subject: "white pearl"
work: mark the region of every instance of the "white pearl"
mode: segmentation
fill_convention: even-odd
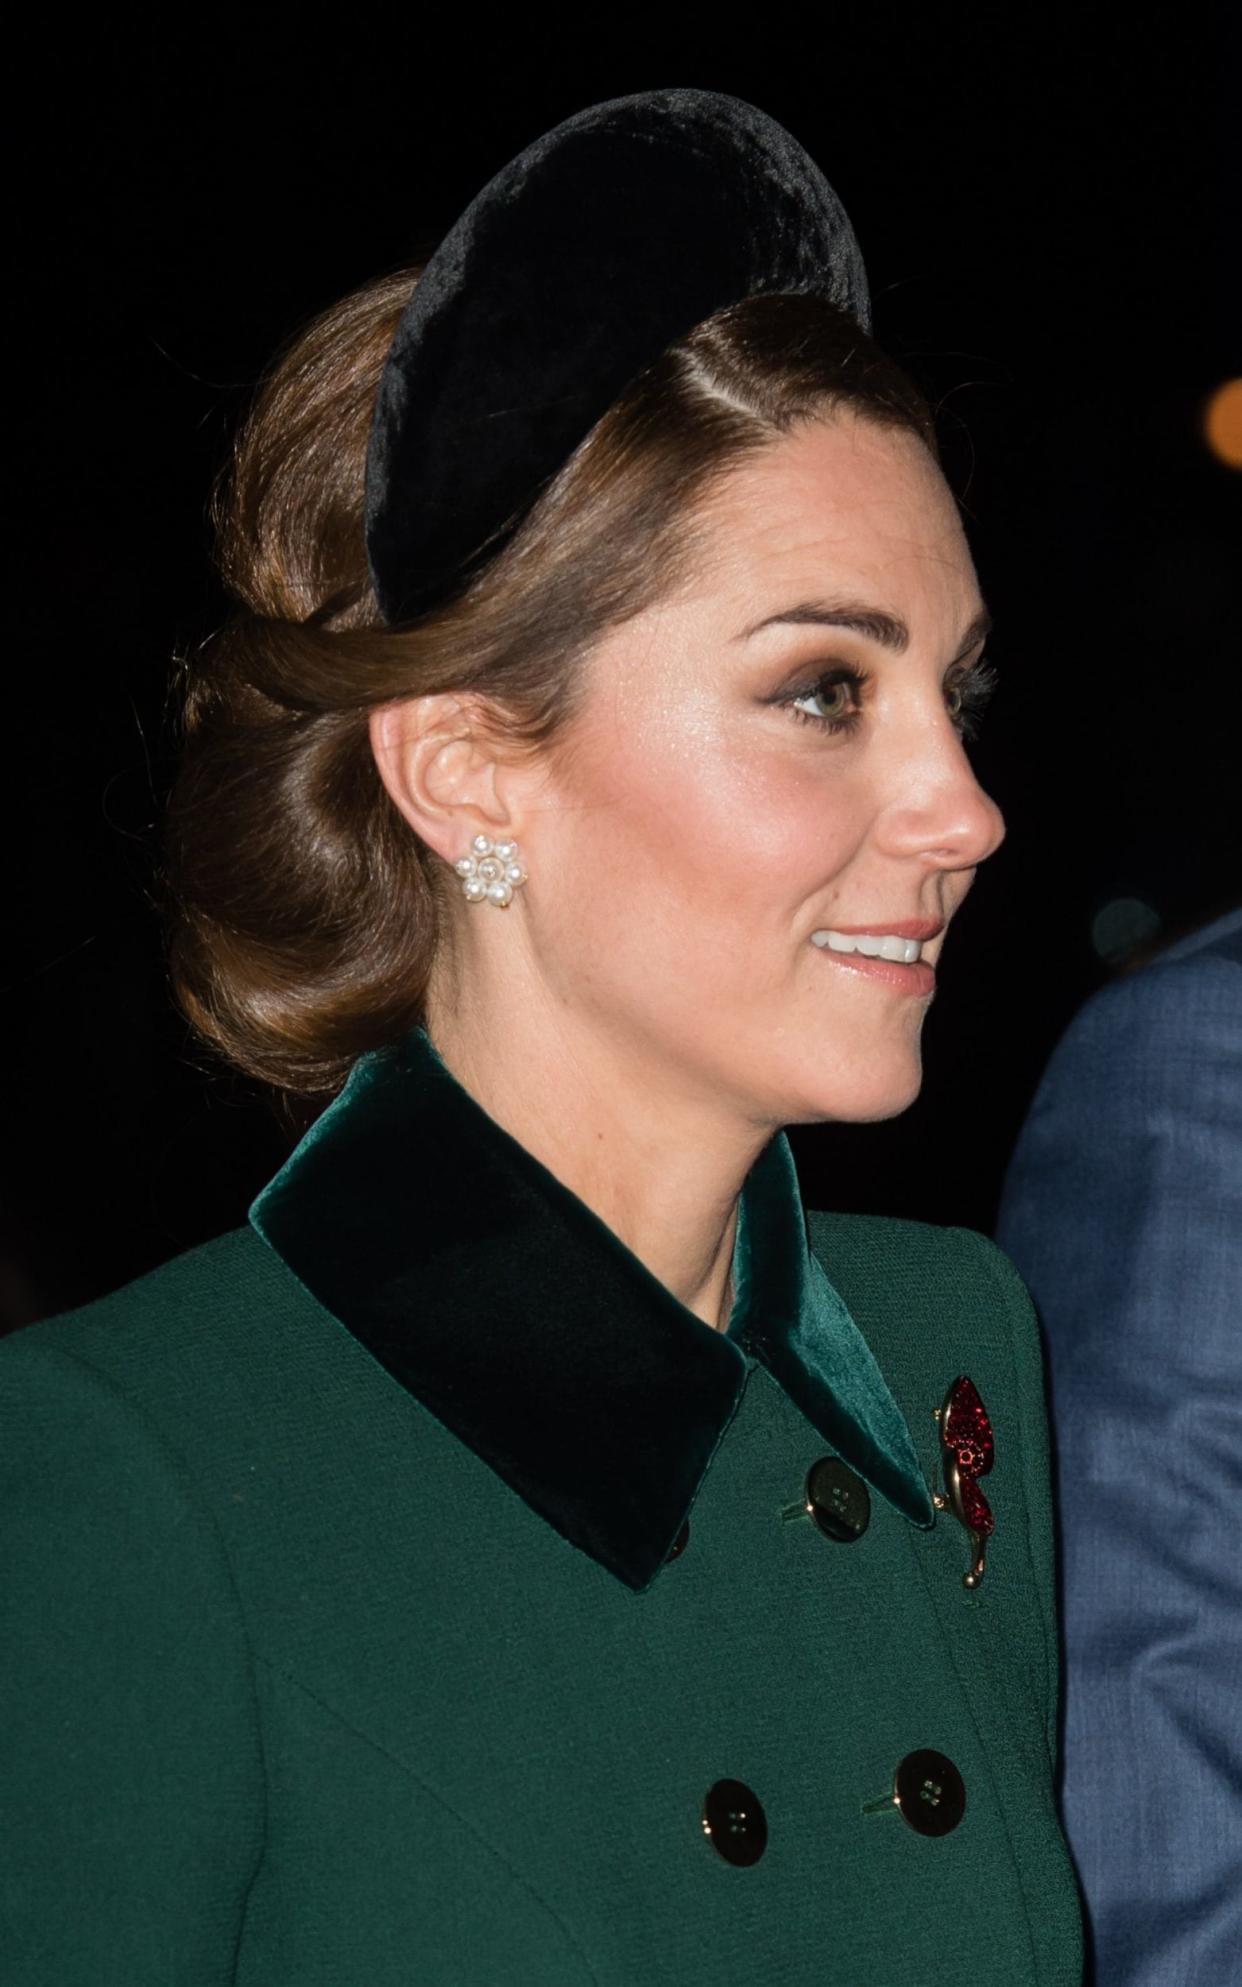
[[[520,886],[526,879],[526,872],[520,863],[512,862],[506,865],[504,872],[505,879],[514,886]]]
[[[479,861],[477,868],[478,875],[490,883],[502,877],[503,873],[503,866],[493,857],[486,857]]]
[[[488,900],[495,905],[503,907],[508,905],[512,897],[512,890],[506,882],[502,880],[490,883],[487,887],[486,892]]]
[[[471,846],[473,851],[476,855],[485,856],[490,855],[493,851],[493,841],[485,835],[480,833],[474,837]]]
[[[462,878],[474,875],[476,871],[476,864],[474,856],[466,855],[456,861],[454,866],[457,874]]]
[[[462,886],[464,895],[470,902],[478,902],[483,900],[487,894],[487,886],[478,876],[473,876],[466,879]]]
[[[517,844],[513,839],[497,840],[494,845],[494,853],[503,862],[510,862],[516,854]]]

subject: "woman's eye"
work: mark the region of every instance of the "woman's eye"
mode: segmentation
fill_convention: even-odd
[[[857,723],[860,713],[861,692],[867,679],[861,672],[839,668],[822,676],[809,689],[794,693],[783,701],[797,720],[816,723],[833,732],[847,730]],[[803,708],[809,705],[819,708]]]
[[[832,734],[849,733],[859,724],[862,714],[863,695],[870,678],[866,673],[843,665],[822,674],[809,688],[777,699],[800,722],[811,722]],[[946,681],[944,688],[945,703],[951,721],[964,740],[974,736],[978,728],[978,720],[996,688],[996,671],[981,660]]]

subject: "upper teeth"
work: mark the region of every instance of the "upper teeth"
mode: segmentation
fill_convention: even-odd
[[[921,946],[919,941],[891,935],[847,934],[831,930],[819,930],[811,934],[812,942],[839,953],[859,952],[866,956],[904,963],[914,963],[920,956]]]

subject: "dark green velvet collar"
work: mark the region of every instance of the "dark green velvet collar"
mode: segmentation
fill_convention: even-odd
[[[868,1346],[811,1250],[793,1160],[783,1132],[766,1147],[744,1181],[734,1254],[734,1306],[727,1334],[711,1329],[684,1307],[594,1212],[489,1116],[449,1071],[423,1029],[415,1029],[400,1046],[361,1057],[346,1085],[249,1210],[254,1228],[316,1299],[346,1327],[382,1366],[561,1533],[637,1591],[647,1587],[662,1566],[741,1396],[749,1362],[759,1360],[833,1449],[905,1517],[925,1527],[934,1515],[907,1426]]]

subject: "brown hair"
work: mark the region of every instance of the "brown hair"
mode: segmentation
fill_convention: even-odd
[[[415,836],[384,790],[369,746],[368,713],[391,699],[451,690],[473,694],[509,737],[534,749],[553,745],[579,707],[583,656],[606,629],[642,610],[673,585],[694,550],[692,506],[709,481],[802,419],[844,404],[916,435],[936,454],[931,414],[915,388],[845,313],[820,298],[786,295],[751,298],[703,322],[652,363],[597,424],[543,492],[515,534],[455,600],[396,630],[382,624],[368,575],[362,521],[364,457],[379,373],[417,272],[408,271],[363,287],[308,325],[273,366],[241,431],[213,504],[221,571],[240,612],[182,668],[183,753],[167,814],[164,880],[173,992],[196,1032],[234,1067],[283,1090],[310,1096],[334,1093],[358,1054],[397,1038],[422,1019],[427,985],[457,884],[450,867]]]

